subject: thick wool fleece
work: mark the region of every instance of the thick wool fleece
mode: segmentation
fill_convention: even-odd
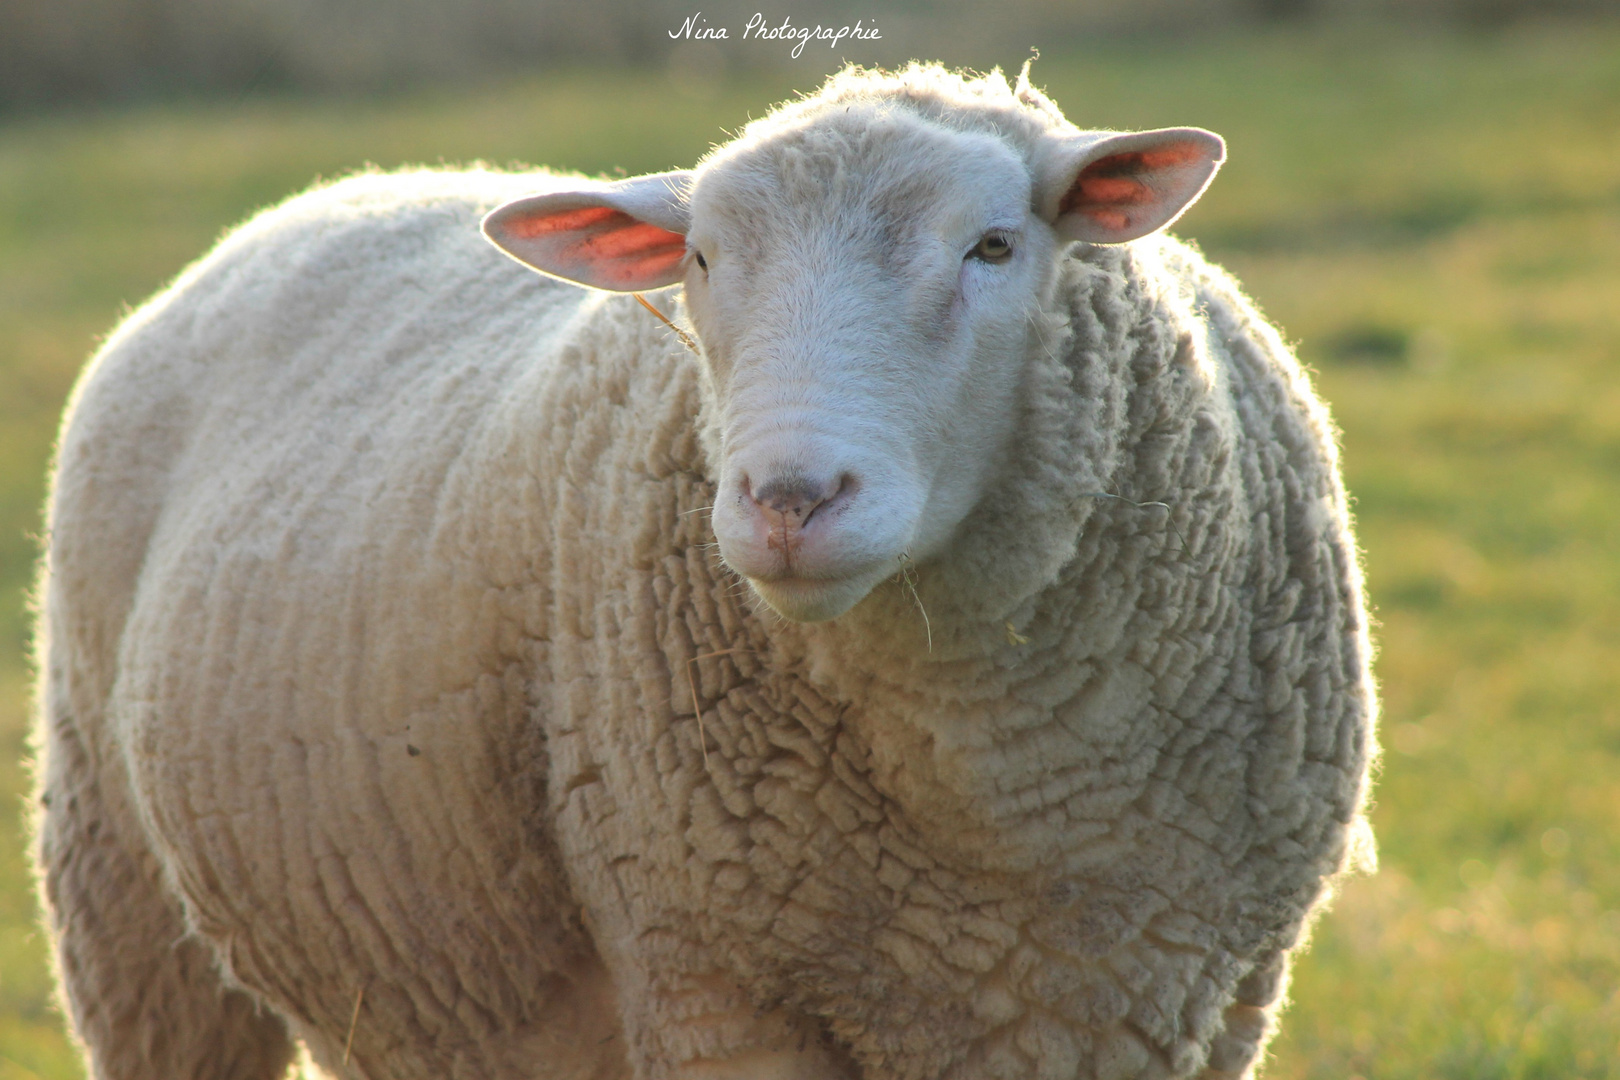
[[[1026,387],[1018,459],[944,559],[884,585],[842,619],[798,626],[758,611],[713,553],[704,509],[713,501],[698,362],[636,303],[537,278],[480,241],[479,215],[546,177],[424,172],[355,178],[301,197],[243,228],[115,334],[80,387],[63,439],[52,507],[43,657],[45,732],[40,856],[70,1012],[100,1078],[279,1076],[295,1036],[332,1072],[377,1080],[667,1077],[698,1061],[736,1056],[739,1077],[768,1052],[806,1047],[804,1077],[880,1080],[1241,1076],[1253,1067],[1310,913],[1359,845],[1373,706],[1360,584],[1328,419],[1290,354],[1224,275],[1169,238],[1073,251]],[[989,631],[953,632],[951,595],[966,575],[1005,584]]]

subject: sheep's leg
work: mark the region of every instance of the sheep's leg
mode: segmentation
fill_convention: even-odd
[[[48,687],[39,856],[69,1014],[90,1055],[95,1080],[270,1080],[285,1074],[293,1049],[281,1019],[259,1008],[247,994],[224,987],[210,949],[187,935],[179,907],[162,889],[158,862],[146,847],[117,762],[101,762],[70,716],[60,687]]]

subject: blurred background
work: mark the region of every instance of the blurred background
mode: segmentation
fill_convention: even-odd
[[[1034,77],[1081,127],[1207,126],[1229,139],[1230,164],[1177,230],[1234,270],[1297,347],[1338,419],[1376,616],[1386,753],[1375,798],[1383,870],[1348,883],[1296,971],[1293,1004],[1265,1075],[1293,1080],[1554,1080],[1620,1078],[1620,5],[1613,0],[1052,0],[782,3],[685,0],[5,0],[0,5],[0,1080],[67,1080],[82,1074],[56,1009],[27,861],[29,699],[25,602],[37,550],[45,472],[61,408],[84,361],[115,322],[250,213],[316,181],[373,165],[531,162],[612,175],[686,166],[748,119],[846,62],[895,63],[914,56],[1011,71],[1038,45]],[[805,46],[740,39],[756,11],[771,25],[877,28],[880,39]],[[689,18],[728,39],[676,38]]]

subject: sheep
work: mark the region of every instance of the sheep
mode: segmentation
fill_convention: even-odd
[[[915,65],[893,72],[848,69],[754,123],[691,170],[608,182],[558,174],[428,170],[355,176],[296,197],[233,233],[112,335],[76,389],[58,452],[42,598],[39,864],[68,1009],[95,1077],[280,1077],[300,1041],[316,1069],[369,1080],[964,1080],[1250,1076],[1285,996],[1289,960],[1338,876],[1373,857],[1364,814],[1375,707],[1361,579],[1329,417],[1288,348],[1225,273],[1161,231],[1201,194],[1225,156],[1219,137],[1191,127],[1133,134],[1079,130],[1031,83]]]

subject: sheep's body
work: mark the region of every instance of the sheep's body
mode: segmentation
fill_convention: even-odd
[[[1073,555],[984,639],[949,638],[950,583],[921,566],[834,622],[798,626],[756,611],[711,551],[705,509],[713,500],[698,364],[636,303],[542,281],[493,254],[475,234],[479,214],[540,181],[484,172],[360,177],[299,198],[243,229],[115,335],[82,387],[65,434],[51,515],[42,858],[72,1012],[101,1076],[275,1076],[287,1060],[286,1021],[328,1068],[378,1080],[706,1076],[900,1079],[1236,1076],[1252,1066],[1304,924],[1359,834],[1372,707],[1360,589],[1327,419],[1287,351],[1225,277],[1171,239],[1078,250],[1060,269],[1059,314],[1028,375],[1020,473],[961,528],[983,551],[1016,551],[1066,528]],[[1105,487],[1164,509],[1090,497]]]

